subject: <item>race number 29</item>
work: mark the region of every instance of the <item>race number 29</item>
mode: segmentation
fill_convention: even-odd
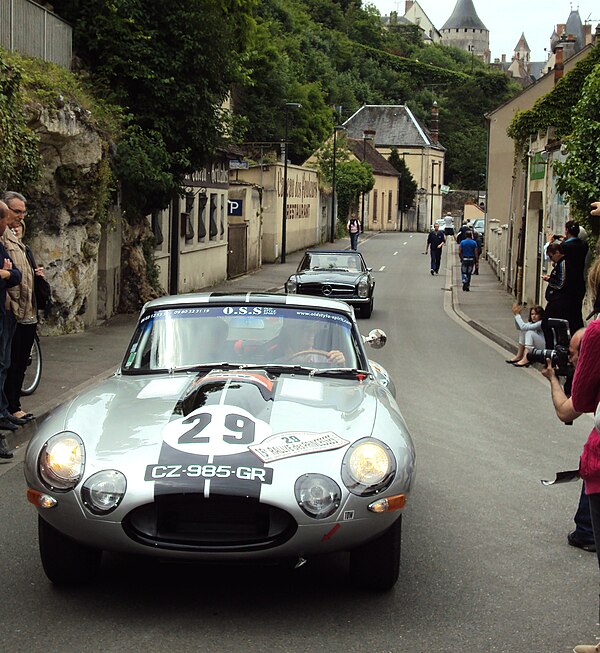
[[[225,443],[231,444],[244,445],[253,443],[255,436],[255,425],[254,421],[243,415],[232,413],[225,415],[224,424],[225,428],[232,433],[223,433],[222,438]],[[191,415],[182,422],[184,425],[193,424],[192,428],[184,432],[178,439],[178,444],[194,444],[209,443],[210,437],[202,434],[212,421],[213,415],[209,413],[198,413]]]

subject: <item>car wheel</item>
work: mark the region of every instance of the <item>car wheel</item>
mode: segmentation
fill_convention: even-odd
[[[91,580],[96,574],[101,564],[102,551],[80,544],[64,535],[39,516],[38,517],[38,527],[39,549],[43,568],[49,580],[56,585],[81,585]]]
[[[400,516],[389,529],[376,539],[355,549],[350,552],[350,579],[355,586],[365,589],[383,591],[390,590],[395,584],[399,575],[401,551],[401,532],[402,516]]]
[[[365,318],[370,318],[371,315],[373,310],[374,302],[374,300],[372,296],[371,298],[368,305],[361,308],[361,316]]]

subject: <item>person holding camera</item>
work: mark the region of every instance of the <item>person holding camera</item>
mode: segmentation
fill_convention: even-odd
[[[553,242],[547,247],[547,254],[553,265],[553,267],[549,275],[543,275],[542,279],[548,283],[545,293],[546,304],[544,317],[542,321],[542,330],[544,334],[547,349],[554,349],[555,344],[552,329],[549,327],[548,320],[552,318],[569,320],[571,304],[571,300],[566,275],[565,259],[561,243]]]
[[[546,366],[541,373],[550,381],[552,401],[558,418],[565,423],[571,422],[585,412],[594,412],[600,402],[600,320],[594,320],[586,329],[581,342],[580,351],[573,379],[571,396],[567,397],[559,381],[551,361],[548,358]],[[600,432],[594,427],[589,435],[580,459],[579,473],[585,484],[585,491],[588,498],[596,552],[600,566]],[[579,645],[574,649],[575,653],[593,653],[600,652],[600,644],[596,645]]]

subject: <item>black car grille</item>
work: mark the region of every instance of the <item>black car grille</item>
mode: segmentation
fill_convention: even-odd
[[[199,494],[157,496],[153,503],[140,506],[129,513],[123,522],[123,526],[129,537],[142,544],[171,550],[213,552],[234,551],[240,552],[271,548],[280,545],[292,537],[297,529],[297,523],[290,514],[281,509],[263,504],[252,498],[213,495],[208,499]]]
[[[355,286],[351,284],[333,283],[328,283],[324,284],[318,283],[304,283],[299,284],[297,292],[300,294],[315,296],[322,296],[336,298],[351,298],[355,296]]]

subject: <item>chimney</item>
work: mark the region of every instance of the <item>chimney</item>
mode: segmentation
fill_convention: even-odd
[[[431,119],[430,130],[431,139],[433,143],[438,143],[439,139],[439,112],[436,100],[434,101],[431,110]]]
[[[411,9],[414,4],[414,1],[412,0],[405,0],[405,14]]]
[[[506,54],[502,54],[502,63],[506,63]]]
[[[563,52],[563,46],[564,44],[561,40],[556,46],[555,53],[554,76],[554,85],[558,82],[560,78],[562,78],[564,73]]]

